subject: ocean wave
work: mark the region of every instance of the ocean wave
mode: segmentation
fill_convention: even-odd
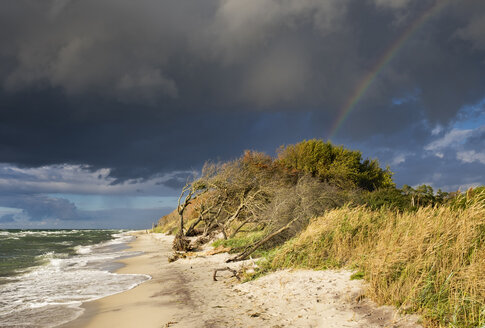
[[[151,278],[150,276],[138,274],[118,274],[103,270],[81,269],[78,267],[74,269],[64,266],[51,265],[53,266],[45,266],[24,275],[18,281],[0,286],[0,292],[2,296],[0,303],[0,317],[7,314],[24,310],[28,308],[37,308],[52,305],[72,305],[78,302],[83,302],[90,301],[130,289]],[[2,322],[0,318],[0,327]],[[62,266],[63,270],[59,270]]]
[[[64,230],[23,230],[5,231],[7,230],[0,231],[0,237],[24,237],[29,236],[42,237],[62,235],[83,234],[88,234],[88,233],[100,231],[101,230],[77,229],[68,229]],[[119,232],[116,234],[122,234],[127,231],[121,230],[103,230],[106,231]]]
[[[0,326],[6,326],[14,322],[18,324],[27,326],[32,318],[37,316],[40,321],[47,320],[39,326],[48,327],[55,322],[56,325],[73,319],[81,314],[82,310],[79,306],[83,303],[128,290],[151,278],[150,276],[138,274],[116,274],[106,270],[106,264],[123,257],[137,255],[141,252],[122,251],[116,245],[130,241],[132,237],[123,232],[115,235],[113,240],[92,245],[77,247],[75,256],[70,256],[64,253],[47,252],[39,256],[45,264],[12,278],[16,279],[0,286]],[[44,316],[49,312],[57,312],[55,316]]]
[[[74,248],[77,254],[82,254],[80,255],[87,254],[91,253],[93,249],[93,245],[83,246],[79,245],[81,246],[77,246]]]
[[[0,231],[0,240],[16,239],[20,239],[19,238],[15,233],[12,233],[8,231]]]

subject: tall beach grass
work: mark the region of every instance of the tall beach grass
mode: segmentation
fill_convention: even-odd
[[[318,269],[348,267],[358,271],[369,283],[368,296],[380,304],[393,304],[405,312],[416,312],[422,314],[427,326],[452,327],[483,327],[485,323],[485,206],[483,201],[469,201],[465,199],[464,206],[446,206],[421,208],[414,212],[400,213],[385,209],[374,211],[364,207],[346,207],[334,210],[312,221],[305,231],[279,248],[267,261],[266,268],[272,270],[283,268],[309,268]]]

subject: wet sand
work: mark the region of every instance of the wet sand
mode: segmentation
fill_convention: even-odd
[[[161,327],[162,322],[168,323],[173,316],[186,311],[184,298],[182,277],[174,266],[168,266],[167,256],[170,254],[172,238],[157,234],[146,234],[142,232],[137,232],[135,241],[130,244],[130,251],[143,251],[142,255],[121,260],[124,266],[116,271],[116,273],[131,274],[148,274],[153,278],[130,290],[94,301],[83,304],[85,311],[79,318],[62,326],[62,328],[99,327]]]

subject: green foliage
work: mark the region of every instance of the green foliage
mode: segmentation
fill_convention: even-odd
[[[485,186],[478,186],[480,187],[472,188],[468,189],[466,193],[459,193],[450,201],[453,208],[458,209],[465,209],[471,206],[479,205],[485,207]]]
[[[426,206],[446,205],[447,204],[460,202],[460,200],[463,200],[462,195],[460,192],[451,193],[443,192],[440,188],[435,194],[432,187],[424,184],[423,185],[417,186],[416,189],[413,188],[408,185],[403,185],[401,192],[405,196],[409,199],[412,208],[416,208]]]
[[[236,236],[232,238],[226,239],[221,239],[214,242],[211,246],[217,247],[222,246],[231,248],[230,253],[236,253],[242,251],[246,246],[254,243],[261,239],[264,235],[264,231],[257,231],[255,232],[241,233]]]
[[[460,209],[464,209],[474,204],[479,203],[485,204],[485,187],[470,188],[466,193],[455,192],[453,193],[443,192],[440,188],[435,194],[432,187],[424,184],[413,188],[408,185],[404,185],[402,189],[392,188],[386,188],[375,190],[371,192],[365,192],[357,193],[355,197],[354,202],[359,205],[366,205],[370,208],[376,210],[382,208],[396,209],[400,211],[415,211],[421,207],[445,205],[452,205],[453,208]]]
[[[342,188],[347,189],[356,187],[371,191],[380,188],[391,187],[395,185],[392,181],[392,172],[387,168],[384,170],[380,168],[377,160],[362,160],[362,156],[361,152],[346,149],[342,146],[335,146],[330,142],[324,142],[321,140],[312,139],[303,141],[294,145],[283,146],[279,148],[277,163],[291,170],[308,173],[324,181]]]
[[[359,271],[354,273],[353,273],[350,278],[352,280],[359,280],[364,279],[365,274],[363,273],[365,272]]]
[[[401,211],[412,210],[413,208],[411,204],[411,197],[403,193],[400,189],[392,188],[386,188],[384,189],[379,189],[371,192],[367,191],[362,192],[357,195],[358,198],[356,202],[361,205],[366,205],[370,208],[375,210],[385,207],[383,208],[395,209]]]
[[[164,228],[165,227],[159,226],[157,226],[150,230],[151,233],[164,233],[166,232]]]

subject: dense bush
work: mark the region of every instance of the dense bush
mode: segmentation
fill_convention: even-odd
[[[279,149],[278,154],[277,163],[294,170],[298,172],[305,172],[317,177],[326,182],[344,189],[355,188],[359,188],[370,191],[382,188],[395,187],[392,178],[392,173],[387,167],[385,170],[380,168],[377,160],[362,159],[362,155],[360,151],[349,150],[341,146],[335,146],[331,143],[320,140],[313,139],[303,141],[294,145],[283,146]]]
[[[384,207],[391,209],[396,209],[400,211],[412,210],[413,208],[410,196],[403,193],[402,190],[395,188],[387,188],[383,189],[379,189],[371,192],[365,191],[357,194],[357,198],[355,201],[356,204],[361,205],[366,205],[370,208],[376,210]]]

